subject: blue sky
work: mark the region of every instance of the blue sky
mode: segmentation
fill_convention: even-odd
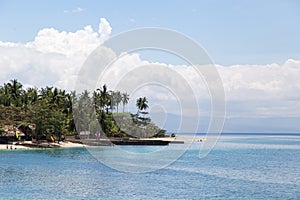
[[[224,128],[224,132],[300,132],[300,84],[299,80],[300,70],[300,1],[292,0],[267,0],[263,1],[253,0],[228,0],[224,1],[212,0],[208,1],[194,0],[154,0],[150,1],[132,0],[121,1],[71,0],[60,1],[56,0],[44,2],[35,0],[20,1],[12,0],[6,1],[0,0],[0,84],[15,78],[19,80],[26,86],[32,86],[43,87],[47,85],[51,85],[72,90],[83,62],[92,51],[106,39],[123,32],[133,29],[145,27],[159,27],[175,30],[188,36],[200,44],[206,51],[215,64],[222,79],[226,97],[227,108],[226,122]],[[194,74],[188,67],[180,65],[179,59],[163,53],[150,51],[139,55],[129,55],[121,61],[121,66],[129,68],[136,65],[142,65],[144,61],[157,61],[161,63],[170,64],[199,91],[200,107],[204,114],[204,122],[209,121],[209,99],[205,99],[207,94]],[[165,94],[160,94],[156,91],[152,91],[152,104],[171,106],[177,104],[166,97],[166,101],[155,101],[155,97],[161,98]],[[169,129],[179,117],[168,111],[171,121]],[[122,68],[116,68],[115,74],[122,72]],[[117,81],[109,76],[112,82]]]
[[[52,27],[59,30],[74,31],[90,24],[96,28],[98,24],[99,18],[104,17],[108,20],[113,28],[112,35],[138,27],[162,27],[176,30],[191,37],[204,47],[215,63],[224,65],[241,64],[261,64],[274,63],[283,64],[288,58],[300,59],[300,28],[299,24],[300,18],[300,2],[295,0],[279,1],[281,0],[259,1],[255,0],[249,1],[230,0],[224,1],[179,0],[149,1],[128,0],[124,1],[93,1],[89,0],[79,1],[50,1],[46,3],[32,0],[22,1],[4,1],[0,0],[0,24],[2,28],[0,35],[0,41],[23,42],[32,41],[39,30],[48,27]]]

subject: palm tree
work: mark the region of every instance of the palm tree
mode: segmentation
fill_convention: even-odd
[[[112,106],[114,107],[115,105],[117,109],[117,113],[118,113],[118,109],[119,105],[120,104],[122,100],[122,96],[120,92],[118,91],[114,92],[113,90],[111,93]]]
[[[36,88],[28,88],[26,91],[26,93],[28,97],[29,104],[31,104],[35,103],[38,99],[38,89]]]
[[[148,103],[148,101],[146,97],[141,97],[137,99],[136,105],[138,109],[138,113],[143,110],[145,110],[149,107],[147,103]]]
[[[4,86],[5,87],[1,88],[1,104],[3,104],[5,106],[10,106],[11,104],[11,95],[10,88],[8,84],[4,84]]]
[[[96,90],[100,92],[100,95],[99,99],[100,97],[99,104],[100,104],[99,106],[103,111],[106,107],[106,111],[108,114],[108,107],[110,103],[109,101],[110,97],[109,93],[107,89],[107,87],[108,86],[104,85],[103,84],[102,89],[98,89]]]
[[[14,79],[10,81],[11,82],[6,85],[10,88],[9,89],[14,105],[17,106],[19,106],[21,103],[21,99],[20,99],[22,92],[23,94],[23,88],[22,90],[23,85],[15,79]]]
[[[116,107],[115,96],[116,96],[114,91],[109,91],[109,96],[107,104],[110,110],[111,110],[111,114],[113,112],[115,105]]]
[[[20,83],[15,79],[14,79],[9,82],[11,83],[8,83],[9,87],[10,87],[11,93],[13,98],[16,99],[21,95],[23,85]]]
[[[129,101],[129,95],[125,92],[126,93],[122,93],[122,98],[123,108],[123,112],[124,114],[125,106],[126,105],[127,105]]]
[[[48,87],[48,86],[46,87],[41,89],[39,96],[39,100],[44,100],[48,103],[51,103],[53,95],[52,89],[54,88],[52,87]]]

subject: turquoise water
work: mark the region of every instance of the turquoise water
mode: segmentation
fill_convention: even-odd
[[[84,148],[37,150],[9,150],[0,151],[0,199],[300,199],[300,136],[259,136],[255,135],[239,136],[223,136],[213,151],[205,158],[199,159],[199,153],[200,143],[195,143],[177,160],[169,166],[152,172],[144,173],[131,173],[121,172],[110,168],[100,163]],[[148,147],[130,146],[124,148],[136,152],[146,153],[158,147]],[[148,160],[148,165],[155,165],[157,160]],[[109,147],[103,147],[106,155],[110,153]]]

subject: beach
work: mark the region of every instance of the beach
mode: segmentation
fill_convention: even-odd
[[[0,150],[12,150],[23,149],[21,150],[28,149],[32,149],[32,147],[28,147],[28,145],[32,145],[34,144],[30,141],[27,141],[21,144],[14,143],[12,144],[0,144]],[[66,141],[66,142],[54,143],[48,143],[49,145],[54,146],[60,148],[71,148],[82,147],[86,146],[83,144],[75,143]]]
[[[8,150],[23,149],[30,149],[30,148],[25,146],[12,144],[0,144],[0,150]]]
[[[176,143],[193,142],[201,142],[205,140],[205,138],[201,137],[191,137],[177,136],[175,137],[171,137],[151,138],[141,138],[138,140],[155,140],[168,141],[172,143]],[[0,144],[0,150],[4,150],[29,149],[35,148],[34,146],[35,144],[30,141],[26,141],[24,142],[19,144],[15,142],[12,144]],[[68,141],[63,141],[59,143],[42,143],[45,147],[48,145],[52,147],[61,148],[70,148],[83,147],[87,145]]]

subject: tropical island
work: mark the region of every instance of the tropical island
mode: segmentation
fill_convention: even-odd
[[[154,138],[175,137],[175,135],[166,135],[166,130],[161,129],[152,122],[147,111],[149,107],[147,97],[141,97],[136,100],[137,113],[125,112],[125,108],[129,101],[129,95],[125,92],[108,90],[106,84],[97,89],[91,94],[87,91],[78,94],[54,87],[35,88],[35,87],[25,88],[18,80],[14,79],[0,87],[0,144],[11,144],[14,142],[41,147],[50,147],[49,143],[59,143],[62,141],[69,141],[77,143],[84,141],[88,144],[105,145],[108,140],[115,144],[141,144],[137,141],[143,141],[142,143],[147,144],[145,138]],[[158,144],[168,144],[168,142],[161,142]],[[152,139],[150,143],[155,144]]]

